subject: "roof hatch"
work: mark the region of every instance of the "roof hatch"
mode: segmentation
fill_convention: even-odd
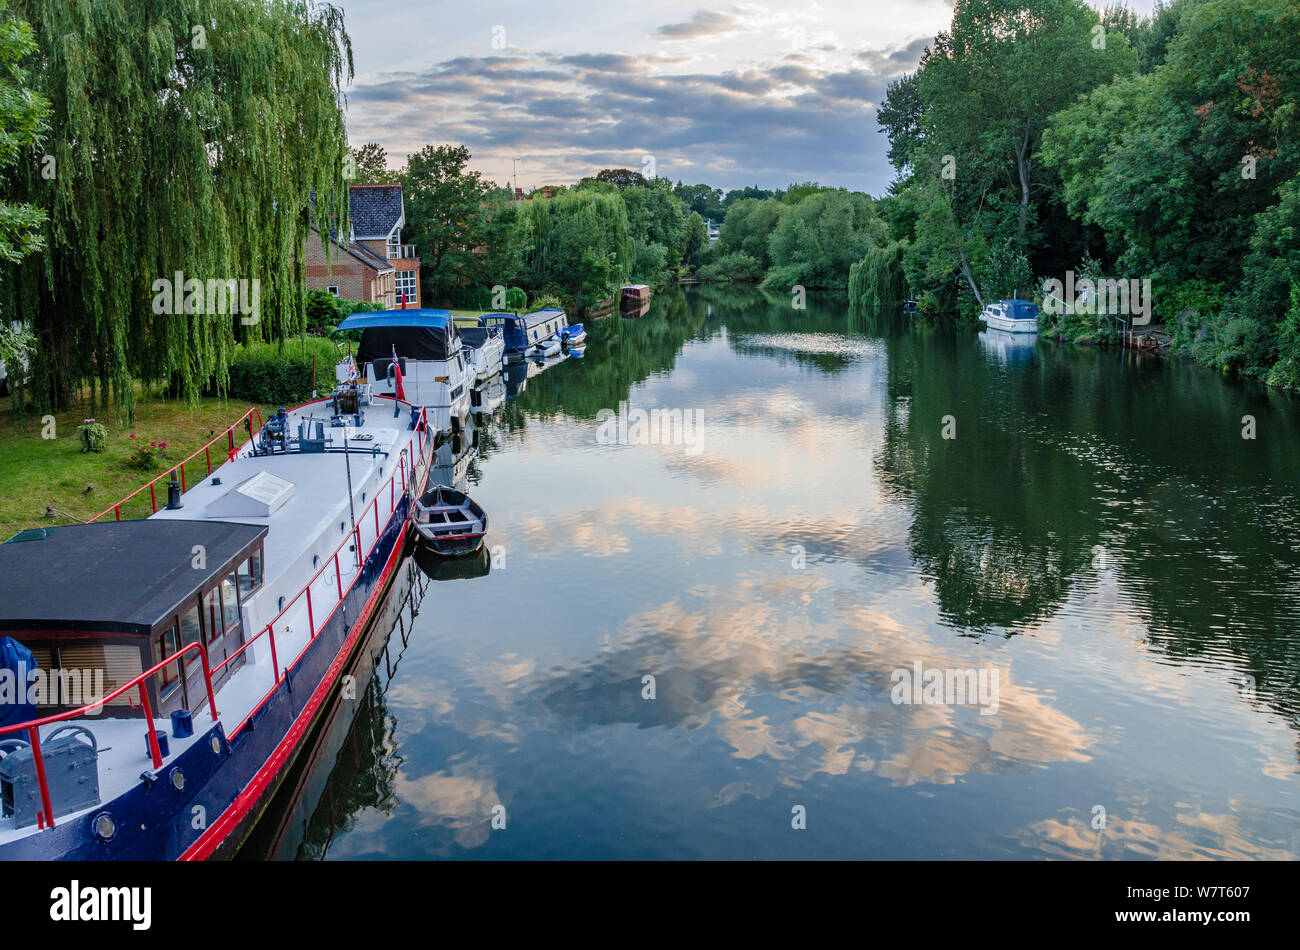
[[[262,470],[206,506],[205,515],[212,518],[243,517],[269,517],[285,506],[295,493],[293,483]]]

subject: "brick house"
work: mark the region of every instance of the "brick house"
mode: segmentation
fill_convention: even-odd
[[[335,234],[329,235],[330,251],[327,259],[324,237],[314,228],[308,240],[305,264],[307,290],[323,290],[345,299],[377,303],[389,308],[401,306],[403,293],[407,308],[420,308],[419,261],[413,245],[401,244],[401,230],[405,223],[404,200],[401,184],[352,184],[349,189],[350,230],[347,242],[340,242]]]

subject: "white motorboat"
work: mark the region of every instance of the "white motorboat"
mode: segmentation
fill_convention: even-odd
[[[437,431],[447,434],[457,432],[463,428],[471,410],[471,394],[476,371],[464,354],[460,333],[449,311],[424,309],[400,309],[357,313],[340,322],[336,332],[360,330],[362,334],[354,361],[350,355],[336,365],[336,378],[341,384],[355,378],[359,383],[362,404],[367,404],[371,397],[396,395],[416,406],[426,407],[429,424]]]
[[[476,383],[484,383],[501,372],[505,353],[504,336],[497,327],[460,327],[459,332],[464,344],[463,350],[474,370]]]
[[[979,317],[991,329],[1020,334],[1034,334],[1038,333],[1037,318],[1040,309],[1030,301],[1012,298],[989,303],[983,309]]]

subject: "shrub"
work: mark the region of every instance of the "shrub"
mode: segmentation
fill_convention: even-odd
[[[151,471],[157,469],[162,461],[166,460],[165,450],[167,446],[167,442],[157,442],[151,441],[146,445],[143,439],[137,439],[136,434],[131,434],[128,439],[137,440],[136,448],[133,453],[127,460],[127,464],[133,468],[143,471]]]
[[[304,354],[293,352],[293,344],[282,347],[267,345],[241,349],[236,355],[230,366],[229,395],[234,398],[263,404],[289,406],[301,404],[311,398],[313,387],[313,361],[310,353]],[[333,383],[333,363],[328,361],[323,367],[318,355],[316,365],[318,374]]]
[[[707,281],[727,282],[732,281],[758,281],[764,277],[764,268],[762,262],[750,255],[742,252],[732,252],[717,257],[699,270],[698,276]]]
[[[543,293],[534,297],[530,304],[525,304],[530,311],[535,311],[545,309],[557,309],[568,310],[560,297],[554,293]]]
[[[101,453],[107,446],[108,434],[105,427],[92,418],[84,420],[76,431],[82,446],[82,452]]]

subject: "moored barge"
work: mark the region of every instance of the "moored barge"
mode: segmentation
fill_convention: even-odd
[[[354,650],[403,553],[412,500],[424,492],[435,436],[425,409],[394,399],[359,400],[354,386],[343,393],[280,413],[223,464],[149,518],[36,529],[0,546],[0,634],[37,668],[7,671],[21,702],[0,725],[0,859],[197,859],[229,856],[237,850],[291,767]]]

